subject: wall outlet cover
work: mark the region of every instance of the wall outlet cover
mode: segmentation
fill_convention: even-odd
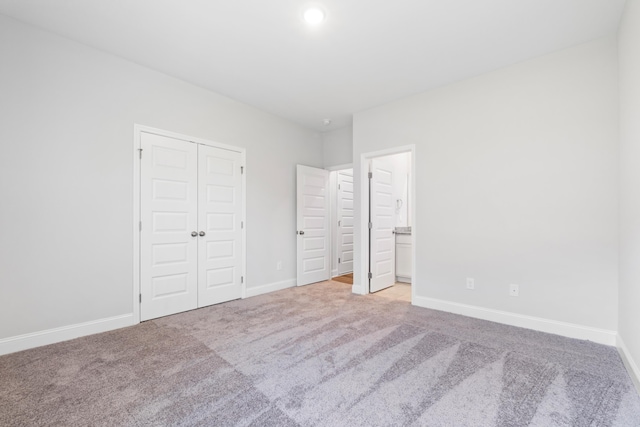
[[[476,289],[475,288],[475,283],[473,278],[467,278],[466,281],[466,288],[470,290]]]

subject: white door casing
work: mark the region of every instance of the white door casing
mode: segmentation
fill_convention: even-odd
[[[394,224],[393,177],[393,165],[390,158],[373,158],[371,164],[370,193],[370,218],[371,224],[370,247],[370,270],[371,274],[370,285],[370,292],[375,292],[394,285],[395,281],[395,245]]]
[[[242,180],[241,176],[242,156],[239,152],[202,145],[197,146],[199,151],[198,164],[198,212],[199,232],[198,243],[198,308],[242,297],[242,213]]]
[[[337,183],[338,187],[337,196],[337,215],[338,227],[336,240],[337,252],[339,261],[337,265],[339,275],[350,273],[353,271],[354,233],[354,208],[353,185],[353,169],[341,170],[337,172]]]
[[[141,148],[145,154],[141,160],[141,219],[142,227],[140,240],[141,244],[140,263],[141,321],[192,309],[197,307],[197,252],[198,238],[191,235],[197,228],[197,145],[188,142],[149,133],[141,133]]]
[[[329,201],[329,172],[325,170],[301,165],[297,165],[297,284],[299,286],[330,279],[330,237],[329,220],[330,216]]]

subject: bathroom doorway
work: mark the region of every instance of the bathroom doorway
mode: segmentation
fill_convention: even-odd
[[[372,293],[381,296],[412,301],[414,293],[415,273],[415,206],[415,181],[414,177],[415,157],[414,146],[409,146],[396,149],[362,155],[360,167],[361,183],[359,238],[361,256],[357,257],[358,263],[356,277],[360,272],[359,283],[354,285],[354,292],[363,294]]]

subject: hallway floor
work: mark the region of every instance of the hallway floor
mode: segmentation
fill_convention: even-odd
[[[373,295],[393,300],[411,302],[411,284],[406,283],[396,282],[393,286],[375,293],[371,295]]]

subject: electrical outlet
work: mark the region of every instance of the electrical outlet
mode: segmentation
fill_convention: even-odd
[[[282,270],[283,266],[282,265],[282,261],[278,261],[277,264],[276,268],[278,269],[276,270]]]
[[[510,284],[509,291],[509,295],[513,297],[518,297],[519,295],[519,285],[515,284]]]
[[[470,290],[474,290],[475,288],[475,283],[473,278],[467,278],[466,281],[466,288]]]

